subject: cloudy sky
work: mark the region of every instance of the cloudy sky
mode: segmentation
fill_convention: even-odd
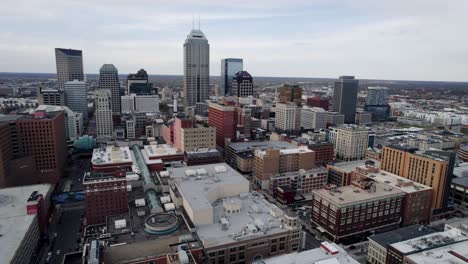
[[[97,73],[102,63],[113,63],[121,73],[129,73],[144,67],[150,74],[182,74],[183,53],[182,46],[185,38],[192,27],[193,16],[201,18],[201,28],[209,40],[211,51],[211,75],[220,75],[220,59],[227,57],[239,57],[244,59],[244,67],[254,76],[329,77],[341,75],[355,75],[359,78],[384,79],[468,81],[468,0],[462,0],[289,0],[121,0],[0,0],[0,72],[55,72],[54,47],[82,49],[84,53],[85,73]]]

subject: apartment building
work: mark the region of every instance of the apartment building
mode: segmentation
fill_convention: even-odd
[[[431,207],[435,209],[444,207],[447,205],[450,189],[450,185],[453,173],[455,154],[442,151],[418,151],[414,148],[403,145],[392,145],[383,148],[381,169],[400,176],[407,179],[432,187],[433,194]]]

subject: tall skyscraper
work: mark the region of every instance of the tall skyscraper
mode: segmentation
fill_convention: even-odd
[[[345,123],[354,123],[356,110],[358,89],[358,80],[353,77],[355,76],[341,76],[335,83],[334,90],[333,107],[333,111],[338,113],[344,114],[345,118]]]
[[[184,46],[184,77],[183,81],[186,106],[193,106],[198,102],[204,102],[209,96],[209,44],[207,39],[201,30],[192,29],[185,41]]]
[[[384,105],[387,103],[388,89],[387,87],[368,87],[367,104],[368,105]]]
[[[57,76],[58,88],[62,91],[65,87],[66,82],[75,80],[84,81],[83,61],[82,54],[81,50],[66,49],[60,48],[56,48],[55,51],[56,60]]]
[[[74,80],[72,81],[66,82],[64,86],[65,90],[66,106],[72,110],[72,111],[82,113],[84,122],[87,123],[88,119],[88,112],[87,93],[86,84],[84,81]]]
[[[233,78],[235,74],[241,71],[243,71],[243,59],[237,58],[227,58],[221,60],[221,80],[220,91],[219,95],[221,96],[226,95],[233,95],[232,84]]]
[[[111,138],[113,134],[112,103],[112,97],[110,89],[101,89],[97,91],[95,103],[96,107],[96,127],[97,137]]]
[[[231,91],[231,95],[233,95],[239,97],[245,97],[252,96],[254,95],[253,84],[253,79],[251,75],[246,71],[238,71],[234,76],[232,80]]]
[[[120,102],[121,98],[121,91],[117,68],[112,64],[105,64],[100,68],[99,85],[99,89],[106,89],[111,92],[112,110],[112,114],[120,114],[121,110],[121,106]]]

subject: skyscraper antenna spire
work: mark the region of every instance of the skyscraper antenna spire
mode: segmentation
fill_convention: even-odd
[[[194,30],[194,14],[192,14],[192,30]]]
[[[200,24],[200,15],[199,13],[199,16],[198,27],[199,25],[198,29],[200,30],[201,29],[200,26],[201,22]]]

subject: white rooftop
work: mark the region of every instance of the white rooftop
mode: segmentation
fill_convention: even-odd
[[[171,178],[181,194],[187,202],[190,207],[195,210],[201,210],[209,208],[213,208],[211,204],[220,198],[239,195],[241,193],[249,191],[249,181],[236,171],[224,163],[174,168],[168,168],[167,170]]]
[[[26,205],[28,199],[32,192],[37,191],[44,196],[44,199],[47,199],[47,193],[52,190],[52,185],[48,184],[40,184],[38,185],[33,185],[0,189],[0,259],[5,263],[10,263],[10,262],[14,256],[17,249],[33,221],[36,215],[27,215]]]
[[[178,151],[177,148],[167,144],[154,144],[149,145],[145,145],[143,151],[150,159],[153,159],[159,157],[175,155],[182,154],[182,152]]]
[[[425,251],[407,256],[405,257],[413,262],[411,263],[426,264],[431,264],[435,263],[440,264],[465,264],[467,263],[466,259],[468,258],[468,241],[464,241],[458,243]]]
[[[365,165],[366,161],[368,161],[369,160],[374,162],[374,166],[376,167],[380,167],[380,162],[377,161],[372,159],[368,159],[366,160],[362,160],[346,162],[341,162],[335,163],[332,165],[329,166],[335,167],[347,173],[349,173],[355,170],[357,167]]]
[[[93,151],[92,160],[92,164],[100,165],[111,164],[128,163],[132,163],[133,159],[129,147],[106,146],[105,148],[95,148]]]
[[[438,245],[441,246],[457,242],[464,241],[468,240],[468,237],[462,233],[459,229],[454,228],[447,231],[435,233],[420,237],[400,242],[390,245],[399,251],[403,253],[409,253],[431,248]]]
[[[243,193],[237,196],[217,200],[212,204],[213,208],[213,223],[201,225],[197,225],[197,234],[205,247],[210,247],[254,238],[289,231],[282,226],[281,220],[283,216],[283,211],[273,204],[264,199],[262,195],[255,192]]]
[[[312,263],[317,264],[358,264],[358,262],[348,255],[346,251],[341,248],[335,243],[330,243],[334,248],[338,250],[338,253],[334,255],[330,254],[322,248],[317,248],[305,251],[286,254],[262,260],[262,262],[255,262],[252,264],[258,264],[262,263],[267,264],[308,264]]]

